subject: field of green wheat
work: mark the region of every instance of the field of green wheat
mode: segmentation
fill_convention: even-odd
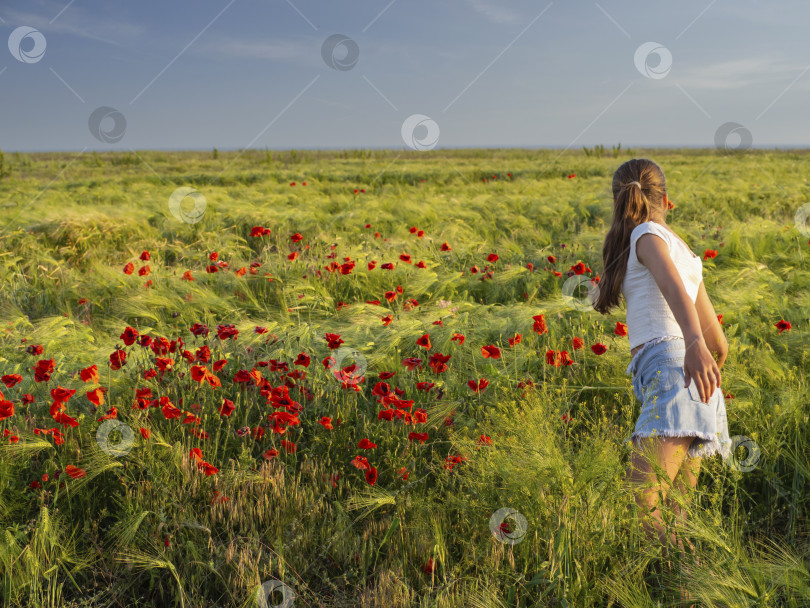
[[[247,151],[5,154],[0,165],[0,598],[5,606],[360,607],[408,608],[649,607],[677,605],[681,586],[702,606],[798,607],[810,605],[810,424],[808,408],[810,280],[809,151],[621,150],[613,150]],[[705,459],[685,524],[695,550],[665,569],[660,548],[646,540],[624,479],[631,433],[640,408],[625,370],[630,358],[622,308],[605,317],[583,305],[586,285],[599,284],[602,244],[612,217],[611,177],[617,166],[633,157],[652,158],[663,168],[672,202],[667,222],[704,260],[704,282],[730,345],[722,380],[734,457]]]

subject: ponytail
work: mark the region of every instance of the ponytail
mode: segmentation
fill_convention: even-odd
[[[602,252],[604,269],[599,284],[598,295],[593,308],[602,314],[609,314],[610,310],[619,305],[629,256],[630,235],[635,227],[644,222],[663,218],[663,197],[666,192],[664,176],[659,166],[651,160],[643,159],[631,159],[618,168],[614,175],[613,182],[614,206],[612,223],[604,242]]]

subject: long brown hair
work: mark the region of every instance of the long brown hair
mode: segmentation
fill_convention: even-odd
[[[667,209],[663,202],[663,198],[666,193],[666,182],[662,169],[650,159],[631,159],[620,166],[614,174],[612,184],[614,202],[612,224],[606,236],[602,251],[603,259],[603,272],[598,285],[599,293],[593,306],[596,311],[607,315],[612,308],[619,305],[629,254],[629,243],[632,230],[641,223],[648,221],[665,221]]]

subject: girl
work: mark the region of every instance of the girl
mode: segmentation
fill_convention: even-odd
[[[643,520],[645,532],[665,545],[670,541],[683,553],[683,544],[674,534],[667,536],[659,508],[659,492],[678,520],[685,520],[685,511],[668,496],[669,485],[686,495],[696,486],[702,457],[720,453],[725,459],[730,455],[730,444],[720,370],[727,356],[728,345],[702,280],[702,261],[665,223],[669,203],[663,170],[649,159],[632,159],[621,165],[614,174],[612,185],[614,204],[612,223],[603,246],[604,270],[594,308],[603,315],[619,304],[620,295],[624,295],[632,359],[625,373],[632,374],[633,393],[642,403],[641,412],[630,438],[634,447],[626,477],[635,488],[635,502],[650,515]],[[655,469],[661,467],[668,477],[664,487],[659,487]]]

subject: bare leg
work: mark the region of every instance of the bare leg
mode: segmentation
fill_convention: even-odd
[[[682,550],[674,531],[668,537],[660,509],[661,498],[666,502],[670,490],[683,465],[688,449],[694,439],[693,437],[659,437],[635,438],[634,443],[635,449],[632,454],[626,476],[626,480],[633,489],[636,503],[643,513],[642,525],[648,538],[652,540],[657,539],[663,546],[663,556],[668,560],[667,544],[671,543]],[[686,473],[687,484],[691,482],[690,472],[695,473],[693,461]],[[679,589],[683,599],[692,599],[683,587]],[[672,563],[667,561],[670,568]]]
[[[673,480],[679,472],[689,446],[694,438],[690,437],[637,437],[634,441],[635,451],[631,454],[630,463],[626,475],[627,482],[633,487],[636,503],[645,514],[642,524],[650,540],[657,538],[665,546],[669,540],[675,545],[674,532],[668,540],[661,514],[659,492],[665,500]],[[663,482],[659,482],[656,467],[662,468],[665,475]]]
[[[678,493],[678,500],[674,500],[673,493],[668,494],[665,500],[668,507],[675,513],[677,522],[681,524],[687,519],[687,513],[686,509],[690,503],[695,488],[697,484],[698,477],[702,460],[700,457],[692,458],[684,458],[682,465],[673,481],[673,489]],[[685,557],[683,543],[679,540],[678,544],[682,557]],[[686,541],[694,553],[694,546],[687,538]],[[698,565],[700,560],[695,555]]]
[[[687,517],[687,508],[691,500],[697,481],[701,464],[701,458],[690,458],[686,457],[678,473],[673,481],[674,490],[669,493],[665,500],[676,516],[676,523],[680,528]],[[679,592],[682,600],[694,600],[693,596],[683,585],[679,585]],[[685,561],[685,552],[683,543],[679,537],[678,546],[682,561]],[[701,564],[698,556],[694,553],[695,549],[689,538],[684,538],[695,556],[696,564]]]

